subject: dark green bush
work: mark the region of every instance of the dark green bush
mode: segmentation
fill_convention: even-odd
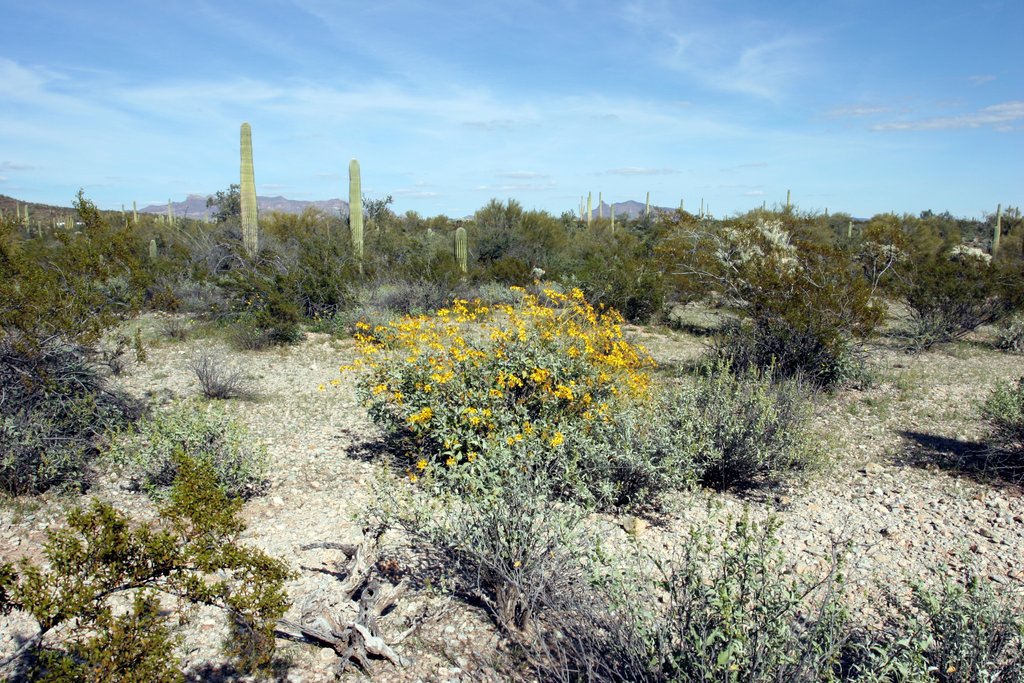
[[[130,423],[140,415],[142,407],[122,393],[111,388],[93,360],[94,356],[88,348],[53,338],[40,342],[22,343],[19,335],[13,335],[0,339],[0,452],[0,490],[13,494],[38,493],[53,487],[85,488],[92,477],[91,464],[98,453],[107,432]]]
[[[990,263],[985,253],[962,250],[958,252],[937,254],[920,257],[904,270],[895,290],[911,313],[910,345],[916,350],[925,350],[936,344],[959,339],[983,325],[997,322],[1019,307],[1024,297],[1024,293],[1019,272],[1011,272],[1008,266]]]

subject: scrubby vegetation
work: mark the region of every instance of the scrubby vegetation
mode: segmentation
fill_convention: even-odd
[[[1023,224],[1007,219],[1000,252],[985,253],[991,225],[939,216],[877,216],[866,222],[781,211],[757,211],[720,220],[678,211],[637,219],[585,221],[492,201],[466,220],[393,214],[387,200],[367,201],[362,243],[353,246],[345,219],[316,212],[260,217],[258,240],[244,247],[236,187],[215,196],[216,222],[129,220],[101,212],[79,194],[75,229],[31,230],[0,218],[0,488],[15,495],[86,486],[102,453],[138,487],[167,501],[161,526],[137,526],[101,504],[73,515],[45,549],[50,566],[0,566],[0,608],[33,614],[43,636],[68,623],[62,643],[38,638],[26,652],[33,676],[45,680],[116,677],[127,666],[149,680],[175,680],[172,638],[158,591],[227,608],[243,664],[264,665],[273,649],[272,621],[284,611],[284,566],[239,545],[238,502],[262,491],[267,453],[211,403],[148,410],[112,388],[110,376],[147,354],[139,336],[112,337],[113,326],[145,309],[166,313],[160,334],[172,340],[212,330],[246,352],[295,343],[308,329],[354,338],[360,360],[333,384],[354,381],[392,456],[392,477],[376,502],[382,519],[407,531],[461,596],[483,605],[534,675],[543,680],[744,681],[1023,680],[1021,606],[996,598],[976,576],[935,589],[915,587],[913,604],[894,607],[885,628],[860,623],[848,607],[841,547],[819,576],[793,577],[782,559],[772,525],[733,520],[722,538],[699,526],[673,556],[637,549],[627,562],[592,537],[593,516],[629,513],[638,521],[671,512],[676,493],[701,486],[719,490],[791,486],[825,458],[808,426],[811,403],[845,386],[867,384],[862,347],[879,334],[890,306],[907,312],[887,333],[916,353],[963,338],[985,324],[1003,323],[1002,347],[1019,351]],[[697,366],[658,371],[628,326],[664,321],[672,307],[696,302],[724,315],[705,356]],[[1023,385],[998,387],[985,405],[993,463],[1020,472]],[[205,398],[230,399],[250,394],[243,375],[225,359],[198,353],[190,364]],[[127,612],[108,605],[109,594],[128,591]],[[455,256],[455,232],[467,239],[464,264]]]
[[[176,468],[180,471],[158,526],[134,523],[110,506],[98,502],[69,514],[66,528],[52,532],[44,550],[45,564],[28,561],[0,564],[0,614],[16,610],[33,616],[39,631],[21,647],[15,657],[2,663],[13,680],[63,681],[182,680],[173,652],[177,640],[162,596],[192,604],[218,606],[228,615],[232,637],[226,646],[243,672],[267,665],[274,653],[273,625],[288,607],[282,584],[290,573],[284,564],[237,542],[245,524],[239,519],[241,500],[228,498],[215,484],[211,468],[180,457]],[[115,604],[118,598],[128,601],[127,610]],[[58,641],[49,636],[59,630]]]

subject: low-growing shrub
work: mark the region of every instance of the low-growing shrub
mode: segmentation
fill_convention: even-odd
[[[241,369],[232,365],[224,358],[202,349],[189,360],[189,366],[199,382],[203,394],[206,398],[215,399],[248,398],[254,394],[245,372]]]
[[[819,452],[814,447],[810,430],[810,406],[805,388],[797,380],[773,381],[771,370],[761,371],[754,367],[735,373],[727,364],[713,364],[692,383],[680,386],[670,413],[677,429],[685,431],[696,477],[705,485],[718,489],[777,483],[787,474],[813,467],[820,460]]]
[[[982,406],[982,416],[991,428],[989,443],[991,448],[989,462],[991,466],[1005,470],[1002,474],[1015,478],[1024,478],[1024,376],[1015,383],[999,383]]]
[[[176,456],[183,454],[212,469],[217,484],[231,497],[249,498],[262,492],[266,484],[267,453],[265,447],[252,439],[242,424],[217,408],[185,403],[140,422],[135,430],[121,433],[114,438],[106,454],[113,462],[125,466],[127,474],[137,486],[156,496],[163,496],[178,474]]]
[[[125,426],[139,417],[143,407],[126,395],[110,387],[94,361],[94,354],[86,347],[52,338],[41,343],[22,345],[17,335],[0,338],[0,437],[0,490],[13,494],[39,493],[53,487],[86,488],[92,476],[91,463],[98,454],[107,432]]]
[[[1024,352],[1024,316],[1020,315],[1014,315],[1003,319],[997,327],[997,339],[996,346],[1000,349],[1017,353]]]
[[[568,446],[574,431],[589,432],[599,423],[612,420],[617,402],[647,395],[649,379],[644,369],[652,363],[646,353],[622,339],[621,318],[613,311],[596,311],[586,301],[578,289],[568,294],[546,293],[559,307],[541,305],[533,295],[524,294],[522,305],[490,307],[459,301],[431,316],[409,317],[384,328],[365,328],[356,337],[363,369],[356,386],[372,417],[406,454],[409,474],[415,479],[427,474],[432,483],[470,489],[501,475],[492,459],[492,447],[499,443],[511,448],[519,445],[537,461],[571,474],[576,456]],[[563,481],[570,488],[579,482]]]
[[[237,541],[246,526],[240,518],[241,501],[230,499],[213,484],[213,471],[182,457],[177,466],[180,473],[167,504],[162,508],[159,525],[136,524],[106,503],[94,502],[90,508],[71,512],[65,529],[51,531],[43,552],[45,562],[0,563],[0,615],[14,610],[30,615],[38,624],[38,632],[23,644],[16,656],[0,664],[0,675],[9,680],[74,681],[177,681],[183,679],[173,650],[177,642],[163,595],[181,601],[173,613],[182,621],[189,616],[182,604],[219,606],[229,618],[230,636],[225,648],[243,671],[252,671],[269,663],[275,651],[274,625],[289,607],[283,584],[290,574],[285,564]],[[114,603],[117,596],[131,601],[127,610]]]

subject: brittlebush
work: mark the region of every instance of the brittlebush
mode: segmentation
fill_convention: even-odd
[[[557,469],[568,440],[611,420],[617,404],[648,395],[650,381],[646,369],[654,365],[646,351],[624,340],[619,313],[593,308],[578,289],[565,294],[545,290],[542,300],[517,288],[520,304],[491,306],[460,300],[432,315],[411,316],[385,326],[361,325],[355,338],[360,355],[358,389],[373,419],[398,442],[407,458],[408,475],[414,482],[422,477],[474,488],[499,481],[504,467]]]

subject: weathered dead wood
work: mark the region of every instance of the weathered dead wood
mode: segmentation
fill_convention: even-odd
[[[380,625],[382,614],[396,604],[409,588],[404,580],[396,586],[372,575],[379,556],[378,547],[384,529],[379,527],[372,530],[366,529],[360,543],[356,545],[325,542],[309,544],[299,547],[304,550],[325,548],[342,550],[348,561],[337,563],[335,575],[339,577],[340,585],[336,591],[316,590],[306,596],[302,602],[299,622],[281,618],[276,624],[281,635],[313,642],[331,647],[341,658],[340,674],[354,661],[369,675],[373,675],[374,669],[370,656],[386,659],[396,666],[406,666],[409,662],[394,651],[391,646],[402,641],[426,620],[426,610],[414,622],[412,626],[390,643],[382,635]],[[339,595],[347,604],[332,611],[332,596],[337,599]]]

